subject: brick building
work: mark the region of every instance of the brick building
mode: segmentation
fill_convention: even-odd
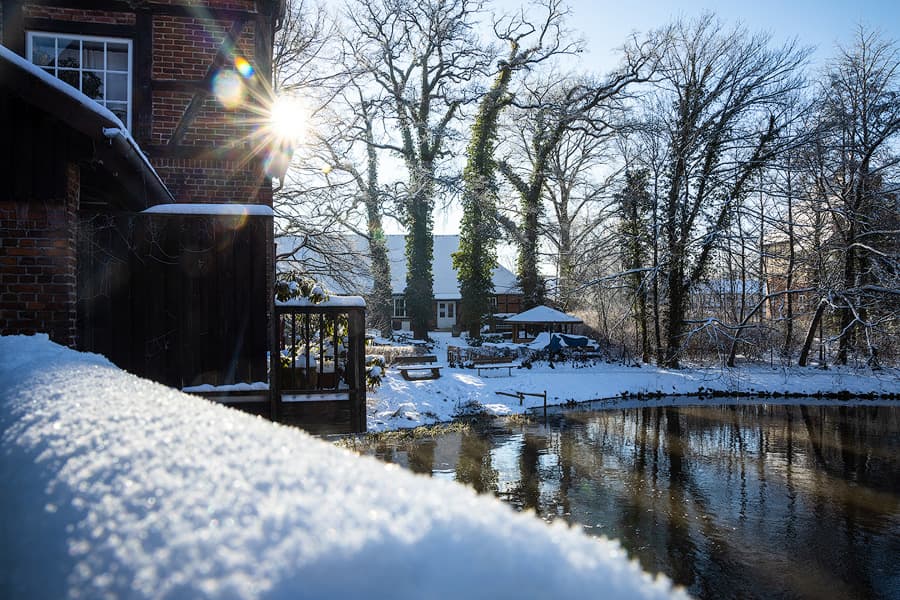
[[[0,334],[46,332],[56,341],[80,349],[101,352],[126,369],[173,385],[216,384],[265,379],[268,322],[272,295],[272,185],[265,168],[268,145],[259,135],[259,112],[270,86],[273,37],[283,13],[282,0],[0,0],[0,127],[5,133],[0,144]]]

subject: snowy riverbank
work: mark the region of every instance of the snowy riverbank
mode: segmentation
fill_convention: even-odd
[[[280,426],[127,374],[97,355],[78,353],[51,343],[43,336],[0,337],[0,473],[5,491],[0,497],[0,598],[126,597],[135,598],[420,598],[579,597],[589,590],[602,590],[605,598],[663,598],[673,595],[668,581],[643,574],[614,541],[594,539],[561,524],[549,525],[454,483],[429,479],[335,447],[293,428]]]
[[[506,370],[485,372],[480,377],[474,369],[443,367],[441,379],[413,382],[405,381],[395,369],[389,368],[380,388],[368,394],[367,426],[373,432],[412,427],[448,421],[463,412],[478,410],[497,416],[520,413],[543,404],[542,398],[525,397],[521,406],[518,399],[496,394],[502,392],[547,393],[548,404],[553,405],[602,399],[615,399],[607,405],[621,407],[642,405],[647,395],[682,395],[715,392],[734,392],[743,394],[814,395],[847,392],[855,396],[900,394],[900,369],[886,369],[875,371],[833,367],[826,370],[816,368],[747,366],[734,369],[714,368],[670,370],[645,365],[638,367],[602,363],[585,367],[558,364],[553,369],[545,363],[536,363],[532,369],[514,369],[509,377]],[[447,343],[460,343],[446,334],[431,334],[436,341],[434,352],[441,361],[445,360]],[[676,399],[661,401],[682,403]]]

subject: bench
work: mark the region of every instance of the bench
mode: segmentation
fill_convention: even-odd
[[[409,356],[397,357],[393,360],[393,364],[398,370],[403,378],[408,381],[424,380],[428,380],[440,378],[442,365],[436,364],[437,358],[433,355],[423,355],[421,356]],[[411,373],[420,373],[414,376]]]
[[[427,380],[440,378],[441,374],[440,371],[442,367],[441,365],[428,364],[422,364],[418,365],[408,365],[397,367],[402,377],[408,381]],[[423,373],[425,374],[413,376],[412,377],[411,372],[419,373]]]
[[[412,355],[410,356],[397,356],[392,359],[392,365],[396,366],[411,365],[415,365],[427,363],[436,363],[438,358],[434,355]]]
[[[479,356],[473,358],[472,361],[473,368],[475,368],[478,375],[480,376],[482,370],[494,370],[507,369],[508,373],[510,377],[512,368],[517,368],[521,365],[517,363],[510,362],[508,358],[499,356]]]

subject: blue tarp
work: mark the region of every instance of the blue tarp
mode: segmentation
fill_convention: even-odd
[[[569,347],[594,347],[594,343],[588,338],[584,336],[555,333],[542,332],[527,346],[534,350],[558,350]]]

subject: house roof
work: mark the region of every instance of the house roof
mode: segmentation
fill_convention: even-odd
[[[744,281],[737,279],[711,279],[698,282],[694,287],[694,293],[734,294],[740,295],[742,292],[748,294],[757,294],[764,293],[764,284],[755,279],[748,279]]]
[[[582,323],[582,319],[543,305],[538,306],[506,319],[504,323],[524,323],[528,324],[541,323]]]
[[[29,104],[35,106],[58,119],[67,126],[91,139],[94,145],[93,163],[101,165],[121,182],[134,196],[134,204],[142,205],[170,202],[174,200],[160,177],[129,133],[123,123],[109,110],[73,87],[58,79],[0,44],[0,84]]]
[[[459,235],[435,235],[433,249],[433,292],[436,300],[452,300],[462,298],[456,272],[452,265],[452,254],[459,250]],[[386,235],[391,273],[391,285],[393,294],[403,294],[406,288],[407,266],[405,250],[405,242],[406,236],[402,235]],[[495,294],[518,293],[517,277],[503,266],[498,265],[493,271],[492,278]]]
[[[452,254],[459,249],[459,235],[435,235],[433,247],[433,293],[436,300],[456,300],[462,298],[456,273],[452,265]],[[403,294],[406,287],[407,268],[404,235],[387,235],[386,240],[391,277],[392,293],[398,295]],[[499,294],[519,294],[516,276],[503,266],[498,265],[493,271],[494,293]],[[342,294],[363,293],[371,288],[371,275],[353,277],[359,284],[350,289],[327,278],[322,278],[322,283],[332,291]],[[280,255],[287,255],[302,242],[299,238],[292,236],[281,236],[276,239],[277,248],[276,252]],[[352,245],[364,255],[367,251],[367,241],[361,236],[352,236]],[[301,263],[305,260],[322,261],[323,257],[301,251],[296,258]],[[360,259],[366,261],[366,270],[368,270],[368,255]]]

